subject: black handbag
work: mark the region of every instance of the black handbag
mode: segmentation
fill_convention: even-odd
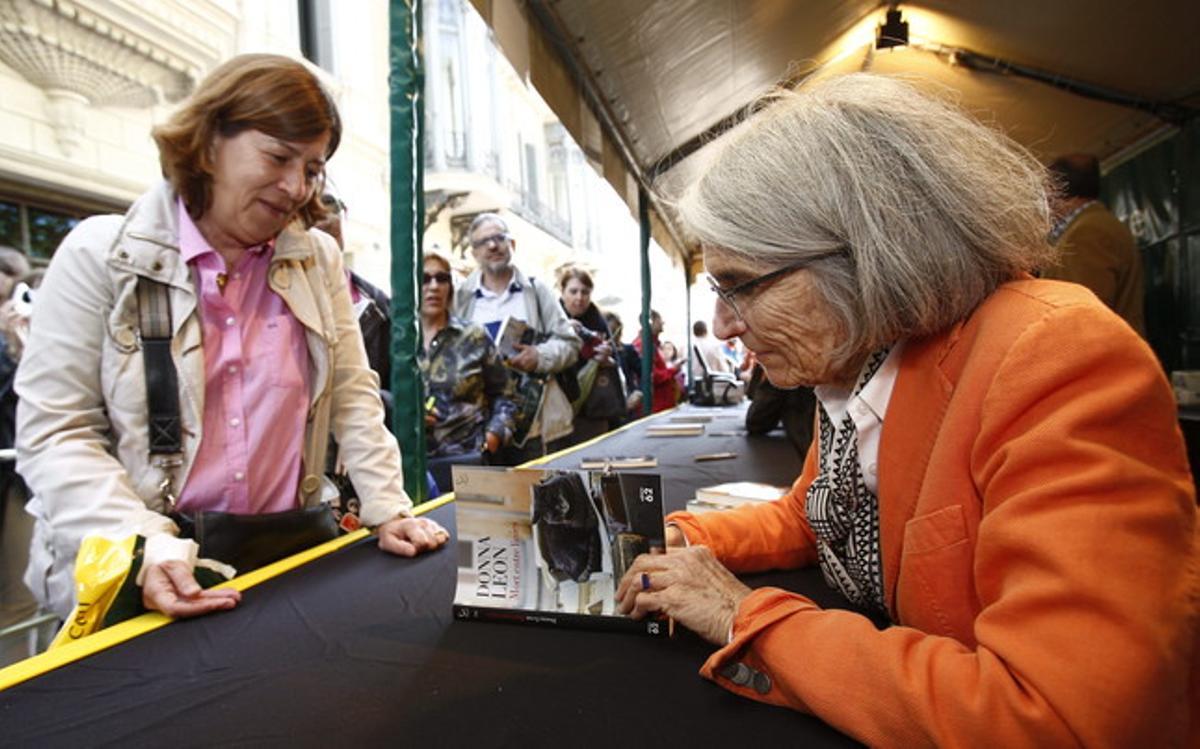
[[[333,539],[339,535],[339,527],[331,507],[324,504],[319,506],[273,513],[253,514],[238,514],[215,511],[202,511],[190,513],[173,513],[169,515],[180,528],[180,537],[193,539],[199,545],[199,557],[216,560],[231,565],[241,574],[267,565],[291,555]]]

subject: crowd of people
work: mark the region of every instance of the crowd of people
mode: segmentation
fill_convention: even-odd
[[[1130,248],[1095,197],[1094,164],[1067,159],[1059,171],[1072,190],[1048,194],[1045,169],[1005,138],[900,81],[860,73],[785,94],[726,140],[678,204],[680,218],[699,243],[717,302],[713,325],[694,324],[693,357],[662,338],[663,316],[650,312],[652,411],[680,402],[689,359],[698,375],[740,375],[762,393],[751,429],[785,428],[807,461],[783,500],[717,513],[668,517],[668,553],[639,556],[619,584],[618,607],[630,616],[668,615],[714,645],[703,675],[746,697],[810,712],[869,745],[1185,744],[1195,695],[1195,493],[1169,387],[1138,327],[1139,304],[1140,270],[1124,271]],[[342,264],[340,223],[347,206],[324,185],[325,164],[338,150],[343,128],[335,103],[308,68],[282,56],[243,54],[216,68],[171,118],[153,130],[164,177],[121,216],[89,217],[66,237],[42,278],[17,251],[0,249],[0,448],[15,446],[17,462],[0,462],[6,620],[40,606],[65,620],[73,606],[76,552],[91,533],[142,536],[141,606],[183,618],[234,608],[241,593],[199,583],[198,558],[244,572],[337,533],[330,497],[352,489],[356,521],[375,531],[381,550],[406,557],[438,549],[450,536],[439,524],[413,515],[389,418],[389,300]],[[420,365],[432,482],[447,490],[453,463],[514,465],[609,431],[642,411],[642,334],[626,343],[621,318],[596,306],[592,273],[572,265],[550,280],[524,272],[515,261],[516,239],[502,215],[481,212],[465,233],[475,268],[463,278],[438,250],[421,258]],[[733,573],[814,565],[857,611],[824,610],[804,596],[773,588],[750,589]],[[1100,269],[1071,270],[1089,235],[1103,235],[1111,249]],[[1113,292],[1102,301],[1082,287],[1033,277],[1097,278]],[[243,522],[279,529],[264,550]]]

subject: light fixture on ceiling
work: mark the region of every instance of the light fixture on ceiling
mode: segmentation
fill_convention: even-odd
[[[908,45],[908,22],[902,19],[901,12],[895,4],[888,9],[885,22],[877,28],[875,49],[884,49]]]

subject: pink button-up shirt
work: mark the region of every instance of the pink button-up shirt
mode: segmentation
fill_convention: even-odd
[[[248,250],[228,273],[223,290],[217,279],[226,274],[225,261],[202,236],[180,201],[178,205],[181,256],[192,268],[199,295],[198,311],[202,325],[205,362],[205,393],[202,434],[198,452],[176,506],[182,511],[217,510],[246,515],[295,509],[309,394],[308,353],[303,326],[268,284],[268,271],[273,252],[273,242]]]

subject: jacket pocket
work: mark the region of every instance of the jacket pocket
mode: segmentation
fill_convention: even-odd
[[[969,645],[975,645],[973,625],[978,606],[973,580],[974,545],[969,539],[962,505],[953,505],[909,520],[905,527],[896,595],[897,607],[902,623],[930,633],[952,637]]]

